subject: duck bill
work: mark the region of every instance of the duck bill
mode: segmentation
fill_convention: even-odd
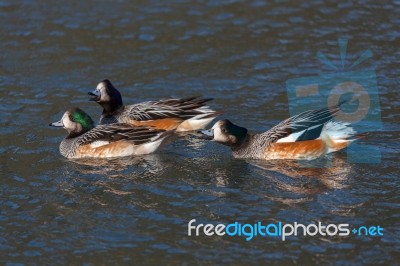
[[[49,126],[58,127],[63,127],[63,125],[62,121],[58,121],[56,122],[50,123]]]
[[[96,91],[88,92],[89,97],[90,95],[89,101],[96,101],[96,102],[100,100],[100,96],[101,96],[99,92],[95,90]]]
[[[205,139],[212,140],[214,138],[214,134],[213,129],[208,129],[210,130],[203,130],[199,132],[202,133]]]

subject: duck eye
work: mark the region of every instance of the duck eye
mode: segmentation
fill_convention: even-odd
[[[224,128],[223,127],[221,131],[224,133],[227,133],[227,130]]]

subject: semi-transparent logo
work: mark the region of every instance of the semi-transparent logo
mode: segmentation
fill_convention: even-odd
[[[286,83],[290,115],[293,116],[307,110],[334,106],[342,102],[341,109],[334,120],[351,123],[353,128],[359,133],[378,131],[382,128],[380,112],[380,106],[375,69],[373,67],[363,68],[362,63],[373,56],[372,50],[368,49],[360,54],[358,58],[353,62],[347,59],[347,39],[339,39],[340,63],[335,65],[324,53],[318,52],[317,57],[324,67],[329,69],[330,72],[325,72],[317,76],[302,77],[289,80]],[[380,151],[377,147],[365,144],[368,141],[354,141],[347,149],[347,157],[349,162],[358,163],[379,163],[381,157]]]

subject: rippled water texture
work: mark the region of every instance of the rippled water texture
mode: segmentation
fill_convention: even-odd
[[[9,262],[48,264],[113,263],[158,264],[231,264],[262,263],[310,264],[399,263],[400,230],[399,207],[399,73],[400,3],[396,1],[383,3],[365,2],[338,4],[334,1],[301,3],[286,1],[278,4],[259,1],[112,1],[76,1],[69,3],[47,1],[0,1],[0,105],[1,143],[0,260],[2,264]],[[122,93],[127,104],[152,99],[198,95],[216,98],[211,104],[213,109],[225,111],[222,116],[255,131],[264,131],[289,116],[289,105],[286,91],[286,80],[310,76],[331,71],[317,60],[316,54],[320,50],[336,64],[340,62],[338,43],[340,36],[350,39],[347,51],[349,63],[353,62],[368,48],[374,55],[357,68],[370,67],[376,69],[381,109],[382,131],[371,133],[364,143],[380,148],[382,160],[380,164],[355,164],[347,161],[345,151],[335,155],[330,168],[305,167],[295,162],[258,162],[233,159],[227,147],[201,140],[194,134],[186,134],[160,152],[148,156],[110,160],[67,161],[58,154],[58,145],[65,134],[64,130],[48,128],[48,123],[58,120],[67,108],[79,106],[98,119],[100,107],[87,100],[87,92],[104,78],[109,78]],[[343,237],[292,237],[283,242],[277,238],[259,236],[248,242],[242,237],[187,237],[187,222],[192,219],[205,223],[256,222],[348,223],[352,225],[379,225],[384,228],[384,237],[355,236]]]

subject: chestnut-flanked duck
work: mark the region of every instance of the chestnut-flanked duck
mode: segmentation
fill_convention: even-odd
[[[367,134],[361,134],[357,135],[354,129],[347,123],[332,120],[337,114],[340,109],[339,105],[333,107],[307,111],[287,119],[277,125],[264,133],[251,133],[245,128],[234,124],[228,120],[221,120],[215,123],[211,129],[202,131],[209,138],[217,142],[231,147],[234,158],[265,159],[263,160],[282,159],[290,159],[311,160],[342,149],[348,146],[355,140],[365,136]]]
[[[168,136],[172,135],[173,131],[168,131],[141,126],[133,126],[129,124],[120,123],[95,126],[91,117],[79,108],[74,108],[65,112],[60,121],[52,123],[49,126],[62,127],[67,130],[68,134],[64,140],[60,143],[60,154],[67,158],[75,158],[92,157],[105,158],[147,154],[151,153],[157,150]]]
[[[120,92],[114,87],[110,81],[106,79],[99,83],[94,91],[87,93],[91,96],[90,100],[95,101],[103,107],[103,111],[100,118],[99,124],[126,123],[136,126],[149,126],[166,130],[176,130],[177,132],[197,130],[205,128],[219,113],[209,108],[205,103],[210,102],[211,98],[194,97],[179,99],[166,99],[155,101],[149,101],[131,105],[124,105],[122,99]]]

